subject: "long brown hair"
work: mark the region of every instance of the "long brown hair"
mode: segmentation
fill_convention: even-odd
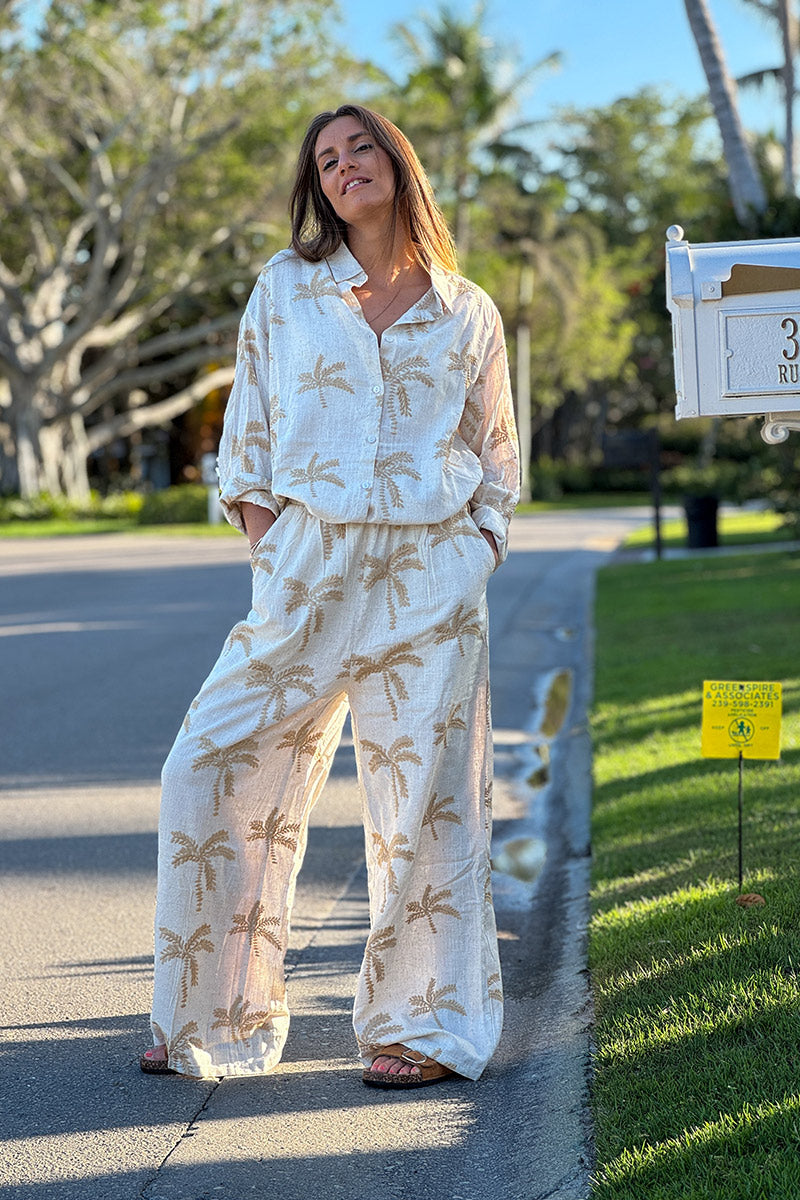
[[[314,151],[319,133],[336,118],[350,116],[361,122],[366,132],[391,158],[395,179],[395,213],[409,237],[419,262],[427,269],[434,264],[450,271],[457,270],[455,246],[445,219],[435,199],[430,182],[410,141],[394,124],[380,114],[356,104],[344,104],[335,111],[323,111],[310,122],[300,150],[290,204],[293,249],[305,260],[317,262],[335,252],[346,239],[347,225],[336,214],[322,191]]]

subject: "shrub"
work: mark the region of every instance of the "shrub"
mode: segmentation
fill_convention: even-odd
[[[148,494],[144,499],[137,520],[141,524],[204,523],[208,518],[208,491],[204,485],[185,484],[170,487]]]

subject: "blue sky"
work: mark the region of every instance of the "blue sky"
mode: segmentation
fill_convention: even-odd
[[[705,90],[705,81],[686,17],[683,0],[487,0],[486,30],[502,45],[517,50],[519,66],[532,64],[555,50],[562,52],[563,64],[558,72],[540,77],[523,104],[526,117],[539,119],[551,116],[554,105],[603,106],[650,83],[674,93],[696,95]],[[389,37],[390,26],[400,21],[419,28],[414,15],[438,7],[437,2],[424,6],[408,0],[339,0],[345,23],[341,31],[353,52],[376,62],[392,74],[403,75],[397,70],[398,54]],[[755,8],[741,0],[708,0],[733,75],[740,75],[778,62],[779,50],[774,34]],[[764,96],[740,95],[744,123],[755,130],[780,129],[780,112],[774,92]],[[472,4],[453,1],[452,8],[467,13],[473,11]]]

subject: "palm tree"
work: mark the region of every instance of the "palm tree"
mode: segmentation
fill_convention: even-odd
[[[346,531],[344,523],[333,523],[323,522],[321,525],[321,533],[323,548],[323,556],[326,563],[333,554],[333,548],[334,540],[343,540],[346,536]]]
[[[459,702],[451,706],[448,715],[444,721],[434,723],[433,729],[436,734],[434,741],[434,745],[442,745],[446,749],[448,744],[447,741],[447,735],[452,729],[464,730],[468,729],[466,723],[459,713],[463,703]]]
[[[421,355],[416,355],[394,363],[381,360],[385,385],[385,409],[389,418],[391,434],[396,434],[398,426],[398,416],[395,407],[396,396],[400,416],[411,417],[411,400],[405,385],[409,381],[416,381],[431,389],[434,385],[434,379],[422,368],[430,367],[429,361]]]
[[[400,699],[407,700],[409,696],[403,680],[397,669],[400,665],[423,666],[423,660],[414,653],[412,643],[406,641],[390,646],[380,658],[373,658],[356,654],[344,661],[338,677],[347,677],[351,674],[356,682],[362,682],[374,673],[382,676],[385,695],[394,721],[398,720],[398,710],[396,701],[392,693],[392,687]]]
[[[440,523],[436,528],[436,532],[430,543],[432,547],[450,540],[453,545],[459,557],[463,557],[463,550],[458,544],[457,539],[464,537],[476,538],[481,536],[474,522],[464,512],[459,512]]]
[[[368,1053],[370,1049],[387,1045],[395,1035],[402,1032],[403,1025],[391,1024],[391,1015],[385,1012],[381,1012],[372,1017],[364,1028],[363,1035],[357,1035],[359,1047],[363,1054]]]
[[[197,927],[185,941],[175,932],[161,925],[159,932],[168,944],[161,950],[160,963],[176,960],[183,962],[180,985],[181,989],[181,1007],[185,1007],[188,1000],[188,987],[197,985],[199,970],[197,955],[201,950],[212,954],[216,948],[209,938],[211,926],[205,923]]]
[[[468,635],[481,639],[483,635],[483,629],[479,617],[478,608],[473,608],[465,612],[463,603],[459,604],[450,620],[437,625],[434,630],[434,644],[443,644],[447,641],[456,640],[460,655],[464,657],[464,651],[462,639]]]
[[[465,388],[469,390],[477,374],[476,370],[479,361],[476,355],[472,353],[467,345],[460,352],[448,351],[449,362],[448,371],[459,372],[463,375]]]
[[[753,215],[763,213],[767,206],[767,198],[739,115],[736,85],[729,72],[707,0],[684,0],[687,15],[708,84],[710,98],[722,139],[725,158],[728,169],[731,199],[738,221],[746,228],[753,225]]]
[[[489,997],[494,1000],[502,1002],[503,998],[503,994],[501,984],[501,976],[498,971],[489,976],[487,980],[487,988]]]
[[[787,195],[795,195],[794,103],[796,95],[795,57],[800,46],[800,39],[798,27],[798,15],[792,0],[745,0],[765,14],[776,21],[779,27],[782,52],[782,61],[779,66],[759,70],[737,78],[739,86],[763,86],[768,79],[777,81],[780,87],[784,109],[784,183]]]
[[[436,829],[436,822],[441,821],[462,825],[462,821],[458,814],[449,807],[455,802],[454,796],[443,797],[440,801],[437,797],[438,793],[434,792],[427,806],[422,822],[422,827],[429,826],[434,841],[438,841],[438,833]]]
[[[394,740],[388,749],[377,743],[364,739],[360,743],[363,748],[371,752],[372,756],[368,764],[369,771],[373,774],[380,768],[387,768],[390,772],[391,783],[395,806],[395,817],[399,812],[399,800],[408,798],[408,787],[405,775],[399,763],[406,762],[422,765],[422,758],[412,749],[414,742],[410,736],[404,735]]]
[[[376,982],[381,982],[385,975],[385,967],[381,956],[388,950],[396,947],[395,926],[391,925],[374,931],[369,938],[365,949],[364,964],[364,976],[370,1003],[374,1001],[374,990]]]
[[[361,580],[365,591],[370,591],[377,583],[385,581],[387,606],[389,614],[389,628],[395,630],[397,614],[394,603],[395,595],[400,606],[407,607],[411,604],[407,590],[400,573],[408,570],[425,571],[424,565],[417,555],[416,548],[412,542],[405,542],[384,559],[367,554],[362,558],[362,571]]]
[[[461,914],[456,908],[442,902],[452,897],[452,891],[444,888],[435,893],[431,885],[427,884],[419,901],[412,900],[405,906],[409,915],[405,921],[409,924],[420,919],[426,919],[434,936],[438,932],[433,917],[437,914],[442,914],[461,919]]]
[[[322,407],[326,409],[325,388],[333,388],[354,394],[354,389],[345,378],[336,375],[336,372],[345,369],[345,361],[340,361],[324,366],[324,354],[319,354],[313,371],[301,373],[298,381],[303,384],[298,390],[298,394],[308,391],[317,391]]]
[[[329,469],[339,465],[339,458],[337,458],[320,462],[318,454],[315,450],[306,468],[292,468],[292,483],[299,485],[308,485],[312,496],[316,497],[315,485],[319,482],[324,482],[344,488],[345,484],[343,480]]]
[[[437,989],[435,978],[431,978],[427,987],[425,995],[415,995],[410,997],[411,1017],[419,1017],[427,1014],[431,1015],[439,1028],[445,1029],[438,1017],[438,1012],[443,1009],[458,1013],[463,1016],[467,1015],[463,1006],[454,999],[445,999],[452,993],[458,992],[455,984],[447,985]]]
[[[484,31],[485,6],[478,3],[469,17],[456,8],[443,7],[422,19],[423,34],[420,38],[409,26],[397,26],[395,35],[411,61],[411,71],[403,89],[404,124],[432,172],[437,188],[452,211],[457,247],[462,258],[468,253],[470,239],[469,206],[479,176],[481,159],[501,147],[523,127],[512,121],[527,86],[536,74],[556,66],[560,57],[553,53],[523,72],[510,72],[507,59]]]
[[[390,515],[389,501],[394,508],[404,508],[402,494],[394,478],[397,475],[409,477],[418,481],[422,478],[417,471],[410,465],[414,461],[411,453],[404,451],[397,451],[376,461],[375,466],[375,477],[379,482],[379,497],[383,516],[387,519]]]
[[[389,894],[399,894],[398,882],[393,869],[393,860],[397,857],[409,862],[413,861],[414,855],[412,851],[404,848],[408,843],[408,839],[403,833],[395,833],[388,843],[379,833],[373,831],[372,835],[377,865],[386,868],[386,873],[384,877],[384,891],[383,906],[385,907]]]
[[[225,653],[229,652],[237,641],[241,643],[245,651],[246,655],[250,655],[252,648],[252,637],[255,631],[253,625],[243,621],[236,624],[231,631],[224,648]]]
[[[171,841],[180,847],[175,853],[172,860],[172,867],[178,867],[187,863],[195,863],[197,867],[195,887],[196,901],[196,911],[201,912],[205,890],[211,891],[216,889],[216,872],[212,861],[213,857],[221,857],[229,861],[235,860],[236,854],[232,847],[227,844],[229,836],[227,830],[220,830],[213,834],[200,845],[186,833],[176,830],[171,833]]]
[[[342,590],[343,578],[339,573],[323,579],[311,588],[301,580],[288,576],[284,580],[284,588],[293,593],[284,606],[287,616],[301,607],[308,607],[308,614],[303,625],[303,635],[299,649],[305,649],[312,633],[321,633],[324,622],[324,604],[332,600],[343,601],[344,595]]]
[[[270,861],[277,863],[277,846],[282,846],[293,851],[297,851],[297,840],[296,836],[300,831],[302,825],[288,823],[286,816],[280,812],[276,805],[272,810],[265,821],[250,821],[250,831],[246,836],[246,841],[265,840],[268,846]]]
[[[245,934],[249,939],[253,955],[258,956],[260,951],[259,938],[267,941],[280,951],[281,947],[280,942],[270,930],[276,926],[280,926],[281,922],[279,917],[264,917],[264,905],[257,900],[247,914],[241,913],[235,913],[233,917],[233,927],[229,930],[229,934]]]
[[[295,758],[295,770],[300,770],[302,756],[315,757],[318,752],[318,744],[325,732],[321,730],[314,730],[314,719],[310,718],[298,728],[286,731],[282,739],[278,744],[277,748],[289,748],[293,750]]]
[[[245,364],[248,384],[257,386],[258,378],[255,362],[260,360],[260,354],[257,346],[255,330],[247,328],[238,342],[237,353]]]
[[[198,771],[210,767],[217,771],[213,789],[214,806],[212,815],[217,815],[221,798],[233,796],[234,778],[234,766],[241,764],[254,768],[259,766],[259,760],[255,752],[258,747],[257,739],[252,735],[228,747],[217,746],[209,736],[203,735],[198,742],[206,752],[195,758],[192,763],[192,771]]]
[[[167,1055],[169,1063],[176,1068],[181,1063],[189,1072],[193,1065],[188,1055],[187,1050],[189,1046],[202,1049],[203,1043],[197,1035],[199,1028],[196,1021],[190,1021],[182,1026],[181,1028],[167,1044]]]
[[[240,994],[235,998],[229,1010],[219,1007],[213,1009],[213,1014],[216,1020],[211,1026],[212,1030],[220,1028],[229,1030],[233,1042],[248,1041],[255,1029],[268,1023],[271,1015],[269,1011],[263,1010],[248,1012],[249,1002]]]
[[[325,295],[339,297],[339,290],[332,278],[320,269],[316,269],[309,284],[299,283],[295,285],[295,293],[292,298],[293,302],[300,300],[312,300],[315,304],[319,313],[324,313],[319,299]]]
[[[268,661],[255,659],[248,664],[248,677],[245,682],[245,689],[263,689],[266,693],[267,698],[262,709],[261,722],[266,722],[270,705],[274,705],[273,717],[276,721],[285,717],[287,706],[287,693],[291,690],[300,690],[313,699],[315,695],[314,688],[307,680],[314,676],[314,670],[309,664],[298,664],[276,671]]]
[[[246,472],[252,473],[256,471],[256,464],[249,452],[252,448],[269,451],[270,447],[270,441],[266,425],[260,421],[253,420],[246,423],[244,437],[237,434],[233,436],[231,444],[231,457],[239,457]]]

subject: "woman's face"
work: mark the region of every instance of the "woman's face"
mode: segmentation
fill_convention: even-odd
[[[315,159],[323,192],[339,218],[351,226],[387,217],[392,212],[395,190],[394,173],[391,158],[368,134],[358,119],[352,116],[343,116],[326,125],[318,136],[315,147]]]

